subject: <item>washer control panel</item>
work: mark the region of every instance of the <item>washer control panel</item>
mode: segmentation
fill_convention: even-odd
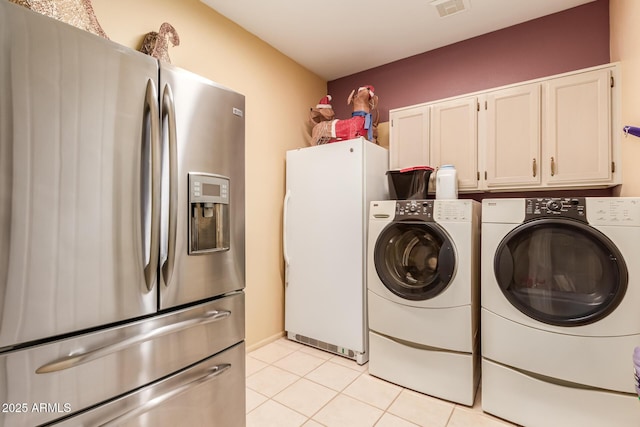
[[[571,218],[586,222],[586,207],[585,198],[581,197],[575,198],[527,198],[526,202],[525,221],[535,219],[553,217],[562,217]]]
[[[433,221],[434,200],[404,200],[396,202],[395,220],[402,220],[415,219],[425,221]]]
[[[434,205],[434,217],[437,222],[468,222],[472,220],[473,214],[472,202],[469,200],[438,200]]]

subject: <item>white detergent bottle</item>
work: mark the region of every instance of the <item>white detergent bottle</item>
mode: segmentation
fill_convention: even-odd
[[[458,199],[458,191],[457,172],[454,165],[441,165],[436,174],[436,199]]]

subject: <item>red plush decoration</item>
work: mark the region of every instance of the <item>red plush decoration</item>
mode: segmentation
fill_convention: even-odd
[[[377,111],[378,97],[375,95],[373,86],[364,86],[352,91],[348,98],[347,103],[353,105],[353,112],[351,118],[342,120],[330,120],[320,121],[315,124],[312,130],[311,145],[317,145],[351,139],[359,137],[364,137],[372,142],[377,143],[377,132],[378,116]]]

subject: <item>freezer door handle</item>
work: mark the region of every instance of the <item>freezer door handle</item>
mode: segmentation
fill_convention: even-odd
[[[177,223],[178,187],[177,154],[177,140],[174,97],[171,88],[168,84],[164,86],[162,98],[162,121],[167,125],[162,127],[167,129],[168,143],[169,181],[169,205],[167,257],[162,267],[162,272],[165,286],[169,286],[170,281],[173,273],[175,262]]]
[[[100,427],[111,427],[120,425],[126,421],[130,420],[150,411],[177,396],[188,391],[195,386],[209,381],[221,375],[233,367],[231,364],[226,363],[214,366],[207,370],[204,375],[192,380],[191,379],[164,393],[157,396],[152,396],[147,402],[132,409],[100,425]]]
[[[286,276],[286,271],[290,263],[290,258],[288,252],[287,238],[288,216],[288,206],[291,195],[290,190],[287,190],[285,196],[284,200],[283,213],[283,255],[285,263],[285,275]],[[285,284],[287,281],[285,277]]]
[[[94,349],[71,354],[41,366],[35,372],[38,374],[57,372],[75,367],[82,364],[105,357],[112,354],[142,343],[165,335],[172,334],[191,327],[204,325],[224,319],[230,316],[233,312],[226,310],[211,310],[201,315],[174,323],[149,330],[149,331],[107,344],[101,345]]]
[[[149,134],[150,132],[149,148],[151,160],[151,172],[150,176],[151,188],[151,205],[150,226],[149,230],[145,230],[146,221],[143,217],[143,234],[144,246],[147,247],[147,239],[150,240],[149,245],[148,262],[145,266],[144,270],[144,274],[147,290],[152,291],[156,282],[159,258],[160,238],[160,195],[161,185],[160,181],[161,175],[161,143],[157,92],[155,84],[151,79],[147,84],[143,116],[146,123],[149,119]],[[148,190],[145,185],[145,177],[141,177],[142,181],[142,190],[144,196]],[[142,171],[147,171],[146,165],[143,164]],[[143,162],[147,162],[150,160],[143,157]],[[143,200],[144,206],[147,200]]]

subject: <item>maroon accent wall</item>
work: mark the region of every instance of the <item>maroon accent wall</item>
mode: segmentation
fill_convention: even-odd
[[[598,0],[581,6],[490,33],[328,82],[327,88],[333,99],[332,104],[337,118],[349,118],[352,109],[345,103],[351,90],[366,85],[373,85],[379,98],[380,122],[388,122],[388,111],[392,109],[450,97],[602,64],[610,62],[609,41],[609,0]]]

